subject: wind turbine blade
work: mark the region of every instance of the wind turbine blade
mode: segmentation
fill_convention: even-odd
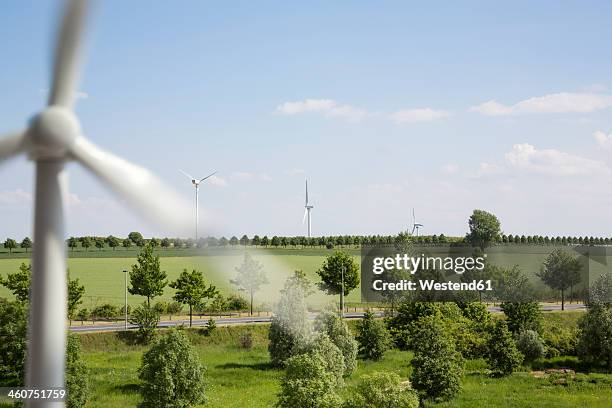
[[[18,133],[11,133],[0,139],[0,162],[6,160],[19,153],[23,151],[24,143],[24,133],[20,132]]]
[[[179,171],[191,180],[195,180],[196,179],[184,171],[180,169],[179,170]]]
[[[305,203],[307,206],[309,201],[308,198],[308,184],[306,179],[306,184],[305,199]]]
[[[413,224],[416,224],[415,210],[413,207]]]
[[[201,182],[209,178],[218,173],[218,171],[216,171],[207,176],[199,180]]]
[[[306,209],[305,209],[302,223],[304,224],[304,223],[306,219],[308,210]]]
[[[191,215],[192,206],[145,168],[128,162],[98,147],[82,137],[78,137],[71,149],[72,156],[104,182],[116,193],[136,210],[151,221],[172,231],[183,233],[191,230],[193,221]]]
[[[82,36],[84,30],[86,13],[88,8],[88,0],[68,0],[58,35],[54,59],[54,63],[52,83],[48,104],[62,106],[68,108],[72,108],[76,96],[78,75],[80,58],[80,48]]]

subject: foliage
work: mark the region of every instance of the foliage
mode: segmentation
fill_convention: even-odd
[[[238,274],[234,279],[230,281],[232,284],[236,285],[239,289],[247,292],[250,296],[250,314],[253,315],[253,299],[254,293],[258,291],[262,285],[268,283],[267,278],[263,270],[263,266],[260,262],[253,259],[249,253],[245,252],[243,262],[239,267],[235,268]]]
[[[492,328],[492,332],[488,344],[488,348],[487,361],[490,368],[495,374],[503,376],[509,375],[519,367],[523,360],[523,356],[518,350],[515,342],[505,322],[498,320]]]
[[[415,332],[418,330],[417,323],[420,318],[427,316],[436,315],[441,313],[438,304],[433,302],[415,302],[408,300],[404,300],[398,307],[395,316],[387,320],[387,325],[397,347],[403,350],[411,349],[411,341]]]
[[[569,252],[559,249],[554,249],[547,257],[542,268],[536,275],[548,286],[552,289],[561,291],[562,310],[564,310],[564,305],[565,299],[564,294],[567,289],[579,283],[581,279],[580,273],[581,266],[578,258],[572,256]]]
[[[248,310],[249,308],[249,302],[245,299],[242,297],[235,294],[233,294],[227,297],[227,306],[228,310],[237,311],[241,311]]]
[[[163,290],[167,283],[166,279],[167,275],[166,272],[161,270],[159,256],[153,254],[153,246],[146,245],[137,258],[137,263],[132,266],[132,270],[130,274],[130,279],[131,287],[128,288],[129,293],[133,295],[139,295],[147,297],[147,304],[150,304],[150,299],[163,294]]]
[[[583,317],[579,320],[579,331],[578,354],[583,361],[593,366],[604,365],[608,371],[612,371],[612,308],[608,305],[595,305],[591,304]]]
[[[28,313],[27,309],[23,302],[15,301],[9,301],[0,297],[0,384],[5,386],[12,385],[21,385],[24,375],[24,371],[26,356],[26,341]]]
[[[496,216],[486,211],[475,209],[469,219],[468,223],[470,232],[466,236],[466,240],[473,246],[477,246],[483,249],[500,240],[500,229],[501,227],[500,222]]]
[[[552,322],[547,322],[542,332],[542,338],[545,344],[546,352],[546,356],[550,358],[560,356],[576,355],[578,342],[578,331],[576,327],[566,327],[563,325]]]
[[[190,328],[192,325],[193,306],[203,303],[204,299],[212,298],[219,293],[215,286],[206,284],[202,272],[194,270],[190,273],[185,268],[178,278],[169,285],[172,288],[177,289],[173,299],[183,304],[187,304],[189,308]]]
[[[491,315],[487,308],[485,304],[480,302],[466,302],[462,303],[458,303],[459,309],[460,307],[462,315],[476,324],[483,326],[488,324],[491,319]]]
[[[90,313],[88,309],[86,308],[84,308],[79,310],[76,316],[76,318],[82,321],[89,319],[90,315]]]
[[[20,244],[20,247],[23,248],[28,252],[28,249],[32,248],[33,244],[32,240],[28,237],[25,237]]]
[[[540,305],[536,302],[528,302],[512,303],[506,302],[501,304],[501,308],[505,315],[508,328],[512,333],[519,333],[526,330],[533,330],[541,334],[543,317]]]
[[[12,252],[13,249],[17,248],[17,243],[14,239],[8,238],[4,241],[3,247],[9,249],[9,252],[13,253]]]
[[[272,320],[269,331],[269,341],[268,349],[272,363],[277,366],[282,366],[291,357],[299,353],[300,351],[309,340],[311,333],[311,325],[308,319],[308,311],[306,301],[306,297],[302,285],[296,284],[294,280],[287,279],[281,293],[279,301],[274,307]]]
[[[341,294],[342,290],[342,273],[344,276],[344,296],[347,296],[351,291],[359,286],[360,279],[359,276],[359,266],[349,254],[340,251],[336,251],[331,255],[326,258],[322,266],[317,272],[322,281],[318,284],[319,288],[329,294]]]
[[[374,314],[368,310],[364,314],[363,319],[357,322],[357,330],[358,334],[356,338],[359,344],[359,351],[365,358],[373,360],[380,360],[383,356],[390,346],[391,342],[390,336],[383,322],[374,318]]]
[[[370,375],[363,375],[355,391],[342,407],[347,408],[419,408],[419,399],[418,394],[414,391],[409,383],[402,383],[400,378],[396,373],[384,372],[374,372]]]
[[[207,321],[207,322],[206,326],[202,329],[202,331],[205,336],[209,336],[216,330],[217,326],[216,322],[211,316]]]
[[[144,239],[141,233],[137,232],[130,232],[128,235],[128,239],[133,243],[140,247],[144,245]]]
[[[344,375],[348,376],[356,369],[357,363],[356,359],[358,350],[358,344],[344,320],[336,314],[331,312],[322,312],[316,318],[314,326],[316,331],[320,333],[325,333],[342,354],[345,368]]]
[[[66,408],[79,408],[85,406],[89,396],[89,380],[87,368],[82,360],[79,339],[76,335],[70,334],[67,338],[66,369],[65,368],[66,378],[67,397],[66,404]]]
[[[68,286],[67,290],[68,300],[67,311],[69,319],[74,319],[77,309],[82,302],[82,298],[85,292],[85,288],[82,284],[81,286],[78,278],[74,279],[70,279],[69,274],[67,280]]]
[[[180,330],[174,329],[158,339],[142,357],[142,363],[139,369],[139,378],[142,382],[141,389],[142,402],[139,407],[146,408],[182,408],[195,405],[205,401],[205,387],[204,376],[205,370],[199,362],[196,353],[184,333]]]
[[[414,349],[414,357],[411,363],[413,370],[410,378],[414,388],[419,391],[423,398],[438,401],[448,400],[454,397],[461,388],[461,378],[463,374],[463,359],[460,353],[456,351],[455,346],[449,334],[445,329],[442,320],[439,316],[433,315],[422,317],[418,322],[419,329],[415,334],[413,345]]]
[[[6,280],[0,277],[0,283],[13,293],[18,301],[27,302],[29,298],[30,283],[31,277],[31,264],[21,263],[17,272],[7,274]]]
[[[531,362],[539,358],[544,357],[546,350],[545,346],[537,331],[530,330],[524,330],[517,335],[516,341],[517,349],[523,354],[525,362]]]
[[[143,343],[147,343],[153,339],[155,327],[156,328],[159,322],[160,316],[151,306],[146,303],[144,303],[134,309],[130,316],[130,323],[134,324],[138,326],[138,336]]]
[[[115,305],[109,304],[104,304],[94,308],[91,313],[94,316],[98,319],[111,319],[119,316],[119,309]]]
[[[251,349],[253,345],[253,336],[251,332],[249,332],[242,334],[239,338],[239,344],[241,348],[247,349]]]

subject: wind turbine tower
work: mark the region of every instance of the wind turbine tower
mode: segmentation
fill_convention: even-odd
[[[190,179],[195,188],[195,239],[197,244],[199,237],[198,233],[199,215],[199,186],[202,182],[211,177],[218,172],[216,171],[201,179],[195,178],[184,171],[179,169],[180,172]]]
[[[306,179],[305,201],[305,210],[303,220],[303,224],[307,217],[307,231],[307,235],[310,239],[311,235],[311,211],[314,207],[313,206],[309,204],[308,189],[308,183]]]
[[[419,235],[419,229],[423,227],[423,224],[416,222],[415,211],[413,207],[413,224],[412,235],[415,235],[415,230],[417,238]]]

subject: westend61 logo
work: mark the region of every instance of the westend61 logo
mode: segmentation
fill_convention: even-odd
[[[460,278],[467,272],[481,272],[485,269],[486,254],[474,255],[473,248],[465,247],[441,246],[416,248],[412,248],[411,253],[403,252],[392,246],[380,246],[362,247],[361,271],[362,285],[362,301],[381,301],[392,293],[400,294],[404,292],[457,292],[468,291],[472,292],[493,291],[492,281],[475,279],[470,281]]]

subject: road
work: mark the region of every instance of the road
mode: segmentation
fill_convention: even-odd
[[[218,326],[225,326],[249,324],[268,323],[271,321],[271,317],[265,316],[260,317],[255,316],[251,317],[241,317],[219,318],[214,320]],[[122,323],[99,325],[78,325],[69,327],[70,331],[79,333],[92,332],[110,332],[123,331],[125,326],[123,322]],[[189,326],[189,320],[181,320],[171,321],[163,321],[158,324],[158,327],[163,328],[171,327],[179,325]],[[568,311],[585,309],[584,304],[566,304],[564,309]],[[560,305],[554,305],[549,304],[541,306],[543,311],[558,311],[562,309]],[[349,319],[355,319],[363,317],[363,313],[359,312],[349,312],[344,315]],[[204,319],[193,319],[193,327],[206,326],[208,320]],[[487,308],[491,312],[501,312],[500,307],[496,307],[491,306]],[[128,324],[128,329],[136,329],[137,325]],[[377,315],[382,317],[382,312],[378,312]]]

